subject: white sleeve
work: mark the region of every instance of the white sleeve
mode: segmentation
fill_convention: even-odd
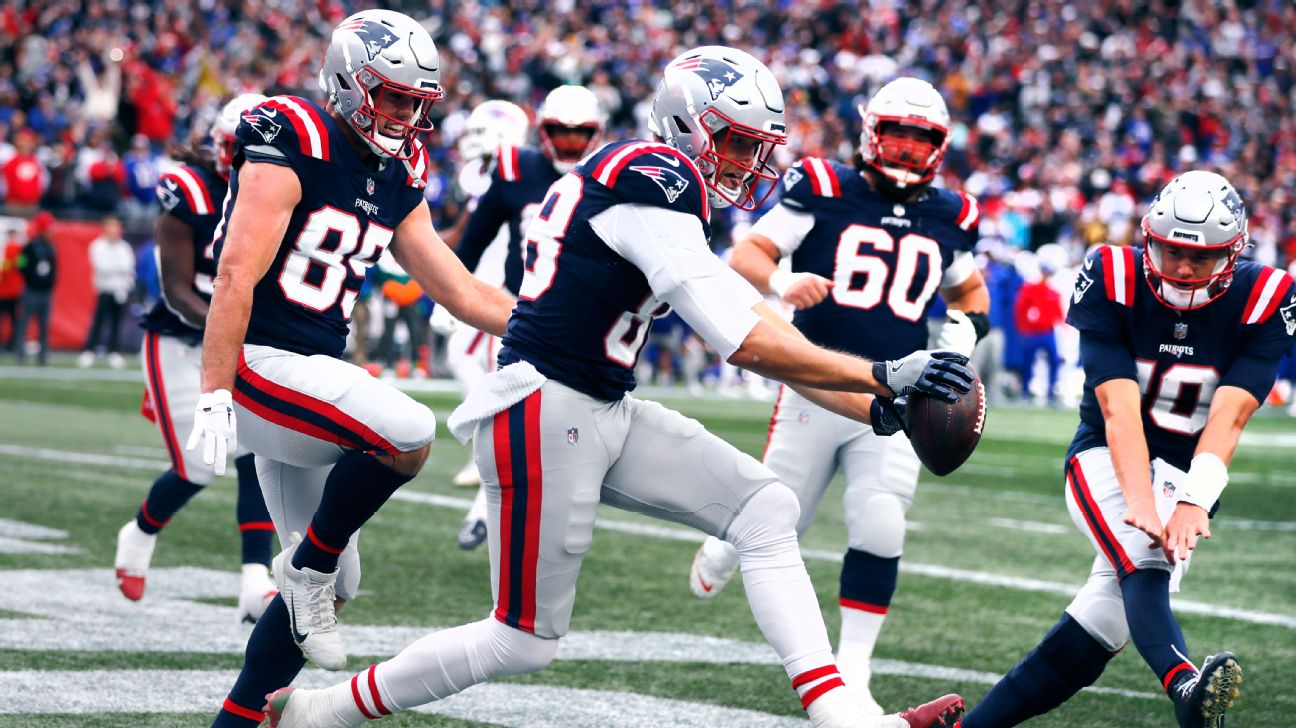
[[[761,235],[772,241],[783,256],[789,255],[797,249],[814,226],[814,218],[812,214],[792,209],[785,204],[780,203],[770,210],[748,229],[748,233]]]
[[[590,219],[591,228],[615,252],[636,266],[645,276],[656,298],[671,305],[690,326],[728,360],[760,320],[753,307],[764,299],[753,286],[726,265],[709,249],[701,222],[696,216],[674,210],[644,205],[622,204],[611,207]]]
[[[961,251],[954,254],[953,258],[942,279],[941,288],[951,288],[959,285],[966,281],[976,270],[976,263],[973,254],[967,251]]]

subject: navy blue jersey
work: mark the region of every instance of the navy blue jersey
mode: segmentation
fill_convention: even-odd
[[[1081,421],[1067,456],[1106,444],[1105,423],[1093,388],[1112,378],[1137,378],[1142,396],[1142,420],[1150,456],[1187,470],[1206,421],[1213,394],[1220,385],[1244,388],[1262,401],[1273,385],[1272,375],[1262,382],[1250,360],[1278,361],[1292,346],[1296,330],[1296,288],[1287,273],[1245,260],[1239,261],[1231,284],[1222,296],[1201,308],[1180,313],[1159,302],[1145,279],[1142,249],[1105,246],[1090,254],[1078,276],[1066,321],[1086,335],[1096,335],[1125,347],[1130,360],[1124,377],[1085,362],[1086,383],[1080,411]]]
[[[530,362],[545,376],[599,399],[616,400],[635,387],[634,367],[654,317],[665,315],[670,308],[655,301],[648,282],[641,271],[607,246],[588,224],[591,218],[617,204],[649,205],[683,212],[701,219],[706,236],[710,236],[707,190],[691,160],[666,145],[633,140],[608,144],[551,186],[524,243],[524,276],[518,301],[503,339],[498,361],[501,366],[520,361]]]
[[[201,297],[209,302],[216,269],[213,247],[215,230],[221,218],[220,207],[226,195],[227,181],[209,170],[181,164],[162,175],[156,188],[156,196],[165,214],[170,214],[188,227],[192,233],[194,274],[193,289]],[[141,322],[142,327],[154,333],[181,338],[190,343],[199,343],[203,337],[202,329],[186,323],[166,305],[164,284],[163,296]]]
[[[792,323],[814,343],[827,348],[844,351],[875,360],[900,358],[928,345],[927,313],[956,254],[973,251],[978,238],[979,207],[972,196],[930,187],[916,200],[901,204],[888,199],[872,189],[865,176],[850,167],[830,160],[806,157],[784,173],[781,204],[793,211],[813,215],[814,225],[791,255],[792,271],[813,273],[835,282],[829,296],[819,305],[796,311]]]
[[[504,284],[507,290],[516,296],[520,289],[523,275],[522,242],[527,226],[538,210],[550,186],[562,176],[540,150],[503,145],[496,153],[490,178],[490,186],[480,198],[467,223],[456,252],[469,271],[476,268],[484,252],[494,239],[502,226],[508,225],[508,245],[504,267]]]
[[[294,210],[276,258],[256,287],[245,343],[265,345],[307,355],[321,354],[338,357],[343,353],[351,312],[363,283],[366,269],[376,262],[392,239],[394,229],[423,199],[422,191],[401,162],[359,156],[344,132],[322,107],[299,97],[277,96],[244,114],[235,134],[238,144],[224,216],[229,216],[239,193],[238,168],[246,161],[277,164],[294,170],[302,186],[302,198]],[[418,142],[415,171],[427,182],[427,153]],[[217,231],[216,246],[218,256],[224,239],[224,224]]]

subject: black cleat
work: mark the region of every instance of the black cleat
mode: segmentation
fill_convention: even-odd
[[[1175,687],[1174,699],[1176,716],[1180,728],[1223,728],[1225,712],[1239,695],[1242,678],[1242,669],[1233,653],[1225,651],[1207,658],[1198,674]]]

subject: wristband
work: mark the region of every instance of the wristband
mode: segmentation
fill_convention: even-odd
[[[979,343],[989,332],[990,328],[990,321],[987,313],[983,312],[964,312],[971,323],[976,333],[976,338]]]
[[[783,268],[777,268],[768,278],[767,284],[771,291],[780,298],[783,298],[788,288],[798,280],[798,275],[790,271]]]
[[[1193,459],[1182,489],[1177,500],[1195,505],[1209,511],[1218,500],[1228,481],[1227,468],[1221,459],[1215,454],[1204,452],[1196,455]]]

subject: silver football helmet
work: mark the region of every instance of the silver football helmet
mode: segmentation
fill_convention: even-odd
[[[929,83],[914,77],[901,77],[891,81],[878,90],[867,103],[858,108],[862,121],[860,154],[864,163],[880,174],[900,191],[931,182],[942,161],[949,144],[950,115],[941,94]]]
[[[602,136],[605,117],[597,98],[592,91],[583,86],[565,85],[551,90],[538,110],[539,137],[543,151],[553,164],[556,170],[564,174],[569,171],[586,156],[597,148]],[[578,133],[562,134],[564,130]]]
[[[686,51],[668,64],[655,96],[648,124],[651,132],[695,161],[707,185],[711,203],[718,208],[733,205],[746,210],[756,209],[772,191],[779,175],[768,162],[776,146],[787,142],[783,97],[777,81],[762,62],[745,52],[724,46],[705,46]],[[765,188],[759,200],[755,197],[762,182]]]
[[[525,111],[514,103],[502,100],[488,100],[474,108],[467,118],[464,128],[457,142],[457,149],[461,159],[465,161],[489,157],[501,146],[521,146],[525,141],[529,121]]]
[[[232,165],[235,146],[235,132],[243,114],[267,100],[266,96],[253,93],[244,93],[235,97],[223,106],[210,131],[210,136],[214,151],[216,172],[227,179]]]
[[[1156,297],[1164,304],[1177,310],[1190,310],[1206,305],[1227,291],[1239,256],[1248,241],[1247,215],[1241,197],[1227,179],[1217,173],[1201,170],[1192,170],[1175,177],[1160,191],[1142,220],[1142,230],[1145,236],[1144,263],[1145,277]],[[1206,263],[1213,263],[1204,276],[1195,272],[1183,273]]]
[[[393,11],[374,9],[357,13],[344,20],[333,32],[320,73],[319,81],[330,102],[351,128],[378,155],[403,161],[414,176],[410,161],[418,154],[412,143],[415,136],[433,129],[428,116],[431,105],[444,96],[440,81],[439,54],[428,32],[410,17]]]

